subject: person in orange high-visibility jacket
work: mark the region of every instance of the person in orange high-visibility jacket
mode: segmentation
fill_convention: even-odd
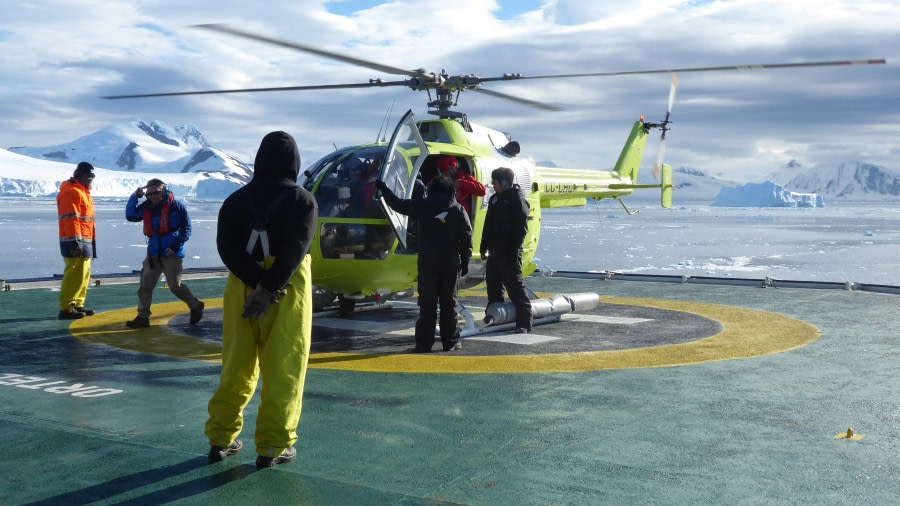
[[[295,445],[311,341],[312,321],[311,259],[308,253],[314,237],[318,214],[317,202],[309,192],[296,184],[300,166],[300,154],[293,136],[281,131],[268,133],[263,139],[256,155],[252,180],[224,201],[218,216],[217,249],[229,273],[224,292],[222,326],[222,366],[219,386],[209,402],[205,433],[210,442],[209,462],[217,462],[240,451],[243,445],[238,437],[243,427],[243,411],[253,396],[258,379],[263,379],[255,428],[256,468],[265,468],[293,461],[297,455]]]
[[[61,183],[57,198],[60,250],[65,262],[65,266],[59,294],[59,319],[77,319],[95,314],[93,310],[85,308],[86,293],[90,278],[91,261],[96,255],[95,215],[90,190],[94,177],[93,166],[87,162],[80,162],[73,173],[73,177]]]

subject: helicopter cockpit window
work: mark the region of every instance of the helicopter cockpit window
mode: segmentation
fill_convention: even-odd
[[[419,132],[423,140],[429,142],[451,143],[451,139],[443,123],[436,121],[424,121],[419,124]]]
[[[319,181],[314,191],[319,208],[319,217],[360,218],[384,218],[373,198],[375,193],[375,183],[385,152],[385,147],[369,147],[350,153],[344,153],[342,157],[338,157],[323,166],[322,175],[313,175]]]
[[[390,226],[364,222],[370,220],[384,220],[385,216],[374,197],[375,185],[386,151],[384,147],[373,146],[350,152],[341,152],[322,166],[316,178],[318,182],[314,189],[314,195],[318,203],[321,226],[319,231],[321,252],[324,258],[377,259],[384,259],[393,243],[393,232]],[[341,219],[335,222],[329,222],[329,219]],[[358,220],[353,223],[346,220]]]

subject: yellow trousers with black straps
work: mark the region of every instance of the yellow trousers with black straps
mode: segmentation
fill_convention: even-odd
[[[298,440],[296,431],[300,418],[303,393],[311,340],[312,323],[311,260],[308,254],[292,276],[285,296],[269,307],[262,320],[242,319],[243,305],[252,288],[246,285],[230,273],[225,286],[223,309],[222,364],[220,384],[208,404],[209,418],[204,428],[211,446],[227,447],[237,438],[243,428],[243,411],[254,393],[258,379],[262,379],[261,400],[256,421],[255,438],[257,455],[276,457]],[[274,258],[267,258],[263,267],[270,267]]]

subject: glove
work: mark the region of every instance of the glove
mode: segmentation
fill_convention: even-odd
[[[468,264],[470,259],[466,258],[465,259],[461,259],[461,262],[459,272],[460,277],[464,277],[468,274],[469,270]]]
[[[382,180],[378,180],[375,184],[376,188],[382,193],[386,193],[388,191],[388,187],[387,186]]]
[[[144,195],[144,189],[143,187],[139,187],[134,193],[134,196],[138,198],[142,198]]]
[[[76,244],[75,244],[71,246],[70,253],[71,257],[79,258],[83,256],[83,250],[80,245]]]
[[[279,298],[286,294],[286,290],[282,289],[274,292],[270,291],[260,284],[250,292],[245,302],[242,317],[246,319],[252,319],[259,320],[263,318],[270,305],[278,302]]]
[[[480,252],[480,256],[482,260],[486,260],[488,256],[488,252],[485,250],[484,250]]]

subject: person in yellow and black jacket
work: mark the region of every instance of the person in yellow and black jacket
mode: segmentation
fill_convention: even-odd
[[[138,292],[137,316],[125,324],[130,328],[149,327],[153,292],[161,276],[165,276],[167,285],[172,293],[187,305],[190,311],[190,325],[196,325],[202,318],[204,303],[196,298],[186,285],[182,283],[183,263],[185,252],[185,243],[190,239],[192,227],[188,210],[183,201],[177,199],[162,180],[153,178],[133,193],[126,204],[125,217],[130,222],[143,222],[143,233],[147,239],[147,254],[143,261]],[[138,203],[139,199],[146,196],[146,201]]]
[[[223,308],[222,363],[220,383],[209,402],[205,433],[210,442],[209,462],[217,462],[240,451],[243,445],[238,437],[242,429],[244,409],[253,395],[259,376],[263,383],[255,431],[256,465],[259,470],[296,459],[296,443],[312,330],[312,290],[309,249],[313,240],[318,217],[318,207],[312,195],[296,183],[301,161],[296,142],[289,134],[279,131],[266,134],[256,154],[253,179],[225,200],[219,212],[217,234],[218,252],[229,273],[225,288]]]
[[[60,251],[64,259],[65,265],[59,296],[59,319],[77,319],[92,315],[94,311],[85,307],[87,289],[90,279],[91,260],[96,257],[96,241],[94,208],[90,190],[95,175],[91,163],[81,161],[76,167],[71,178],[61,183],[57,197]]]

